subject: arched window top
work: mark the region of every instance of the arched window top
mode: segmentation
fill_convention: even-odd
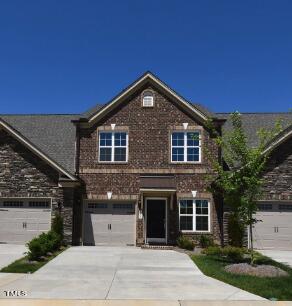
[[[152,91],[150,90],[145,90],[143,93],[142,97],[143,107],[153,107],[154,105],[154,95]]]

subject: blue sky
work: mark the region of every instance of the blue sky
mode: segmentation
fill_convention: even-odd
[[[292,108],[292,0],[247,0],[243,1],[235,0],[226,1],[214,0],[147,0],[125,0],[121,1],[85,0],[45,0],[22,0],[0,1],[0,113],[77,113],[85,111],[96,103],[105,103],[145,71],[150,70],[187,99],[194,102],[200,102],[214,111],[222,112],[238,110],[243,112],[272,111],[287,111]]]

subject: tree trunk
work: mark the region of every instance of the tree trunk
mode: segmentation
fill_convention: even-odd
[[[254,263],[254,256],[253,241],[253,225],[251,222],[249,225],[249,237],[250,243],[251,259],[251,265],[255,264]]]

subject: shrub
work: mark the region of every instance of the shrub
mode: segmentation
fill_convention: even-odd
[[[242,248],[240,248],[232,246],[227,246],[223,248],[222,249],[222,255],[226,257],[229,260],[233,262],[240,262],[244,260],[244,258],[245,250]]]
[[[234,214],[236,213],[232,213],[229,215],[228,222],[228,230],[229,244],[232,246],[241,248],[243,245],[245,231],[245,227],[243,223],[239,220],[238,215]]]
[[[53,218],[52,225],[52,231],[59,235],[61,239],[62,242],[64,237],[64,232],[63,217],[59,214],[61,213],[56,213],[55,217]]]
[[[199,242],[201,247],[204,248],[206,248],[214,245],[214,242],[212,237],[205,235],[201,235],[200,238]]]
[[[27,246],[29,250],[27,254],[28,254],[28,256],[29,260],[40,260],[42,256],[46,256],[48,252],[53,252],[59,249],[62,241],[60,236],[56,233],[54,231],[50,231],[47,233],[43,233],[37,237],[32,239],[31,241],[27,243]]]
[[[50,251],[49,237],[47,233],[43,233],[38,236],[38,238],[40,243],[42,247],[43,253],[43,255],[47,255],[45,254]]]
[[[44,254],[43,245],[42,245],[40,240],[39,237],[35,237],[37,238],[33,238],[29,243],[28,241],[27,246],[29,250],[27,254],[29,260],[39,260],[41,256],[45,255]]]
[[[208,248],[204,249],[203,253],[210,256],[222,256],[222,248],[218,246],[209,246],[211,247],[206,247]]]
[[[55,251],[60,248],[62,240],[61,239],[60,235],[53,231],[49,231],[47,234],[47,239],[48,237],[47,244],[47,252],[50,252]]]
[[[177,243],[179,247],[185,249],[189,250],[193,250],[195,246],[194,242],[188,238],[184,236],[181,236],[177,239]]]

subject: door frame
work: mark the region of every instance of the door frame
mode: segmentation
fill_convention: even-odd
[[[159,243],[163,243],[167,244],[168,240],[168,199],[167,197],[146,197],[145,200],[145,240],[146,244],[153,242]],[[148,200],[164,200],[165,202],[165,238],[148,238],[147,235],[147,223],[148,213],[147,204]]]

